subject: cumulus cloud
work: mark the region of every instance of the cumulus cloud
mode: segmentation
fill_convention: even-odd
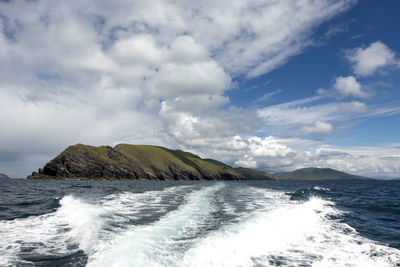
[[[148,34],[139,34],[129,37],[131,38],[123,38],[116,41],[113,46],[109,49],[108,53],[117,61],[123,65],[140,65],[151,66],[155,67],[158,64],[165,60],[167,56],[164,52],[162,47],[158,48],[156,42],[152,36]]]
[[[235,165],[238,166],[246,168],[256,168],[257,166],[257,162],[251,157],[247,155],[245,155],[240,158],[240,159],[235,162]]]
[[[244,134],[256,131],[261,123],[255,112],[250,110],[239,109],[234,107],[216,112],[217,108],[227,102],[229,98],[216,95],[206,95],[202,96],[184,96],[171,100],[162,101],[162,107],[159,113],[165,124],[165,131],[169,137],[173,139],[173,143],[177,143],[181,148],[194,149],[201,147],[208,149],[218,149],[226,144],[224,140],[239,134]]]
[[[333,129],[333,127],[330,123],[322,121],[318,121],[317,119],[311,126],[302,126],[299,131],[305,134],[327,134],[332,133]]]
[[[400,61],[396,57],[395,52],[393,51],[383,43],[380,41],[376,41],[369,46],[365,48],[361,47],[346,51],[346,58],[352,65],[353,70],[355,74],[362,76],[366,76],[374,74],[378,70],[389,66],[393,66],[397,67],[400,66]]]
[[[359,83],[355,77],[351,76],[346,77],[340,76],[336,79],[334,86],[338,93],[346,97],[350,96],[362,98],[366,98],[370,95],[367,92],[363,91],[361,84]]]
[[[341,112],[335,103],[311,105],[318,97],[268,107],[258,110],[242,109],[232,106],[225,92],[232,87],[231,80],[242,75],[253,77],[266,73],[280,66],[312,44],[314,30],[325,21],[346,10],[356,2],[352,0],[257,1],[122,1],[112,2],[104,0],[95,1],[75,0],[60,2],[40,0],[36,1],[1,1],[0,63],[3,67],[0,76],[0,123],[5,126],[0,132],[0,169],[12,176],[24,176],[56,155],[68,145],[79,142],[93,145],[112,144],[121,142],[163,145],[168,147],[186,149],[205,157],[212,157],[227,163],[276,171],[306,165],[322,166],[334,157],[315,152],[322,145],[302,139],[282,139],[264,135],[277,127],[301,127],[317,121],[337,121],[348,118],[343,114],[358,109],[361,117],[363,104],[343,104]],[[383,115],[398,112],[394,107],[371,107],[370,113]],[[390,175],[396,163],[381,160],[382,164]],[[349,162],[355,162],[359,158],[350,156]],[[9,21],[5,26],[3,19]]]
[[[230,89],[232,77],[249,73],[251,77],[266,73],[283,64],[291,57],[312,44],[312,35],[318,25],[351,7],[356,1],[304,0],[294,3],[290,1],[183,1],[179,2],[161,1],[101,1],[74,0],[60,3],[47,0],[34,1],[0,1],[1,18],[0,49],[0,62],[3,67],[0,79],[0,120],[2,125],[8,125],[0,133],[0,154],[12,152],[19,165],[0,163],[2,170],[13,176],[22,176],[31,171],[33,165],[40,166],[69,144],[80,142],[95,145],[123,142],[156,144],[191,149],[218,150],[235,136],[254,135],[262,124],[255,111],[239,109],[232,106],[225,92]]]
[[[304,167],[311,167],[332,168],[355,174],[363,175],[369,177],[398,177],[400,169],[399,161],[400,157],[400,149],[395,145],[388,147],[351,147],[343,148],[325,144],[321,141],[300,138],[296,137],[282,138],[271,136],[265,138],[236,136],[228,142],[231,143],[239,143],[235,148],[227,146],[218,150],[211,151],[211,155],[217,158],[223,158],[225,162],[232,163],[239,166],[263,169],[271,172],[288,171]],[[201,150],[197,151],[201,154]]]

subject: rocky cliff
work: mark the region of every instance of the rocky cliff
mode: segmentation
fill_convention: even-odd
[[[209,159],[205,160],[196,155],[179,150],[172,150],[161,147],[155,146],[120,144],[114,147],[106,146],[97,147],[79,144],[69,147],[38,171],[27,177],[33,179],[47,178],[58,179],[135,179],[158,180],[235,180],[255,179],[251,174],[253,170],[241,168],[240,170],[236,169],[217,161]],[[274,179],[273,176],[265,172],[255,171],[260,178],[267,179]]]
[[[10,178],[8,176],[2,173],[0,173],[0,179],[5,178]]]

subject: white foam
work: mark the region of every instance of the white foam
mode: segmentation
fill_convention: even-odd
[[[78,244],[78,248],[87,249],[89,245],[97,239],[97,232],[101,227],[102,221],[99,217],[105,212],[99,207],[88,204],[78,198],[71,196],[66,196],[60,201],[61,207],[55,212],[39,216],[25,218],[8,221],[0,221],[0,233],[1,237],[0,244],[0,265],[13,265],[12,263],[21,261],[18,256],[23,248],[30,248],[29,254],[52,255],[58,255],[67,254],[79,250],[77,249],[70,249]]]
[[[343,223],[335,222],[328,219],[326,215],[332,215],[340,213],[329,205],[330,203],[318,198],[313,198],[304,203],[292,202],[281,199],[281,204],[272,210],[265,210],[237,224],[227,226],[198,241],[193,248],[187,251],[180,266],[247,266],[262,265],[297,266],[301,265],[324,266],[392,266],[400,261],[400,251],[392,248],[376,244],[358,235],[354,229]]]
[[[177,190],[183,190],[183,188],[168,188],[163,191],[148,191],[144,193],[132,193],[128,192],[109,196],[99,200],[97,204],[91,204],[75,196],[69,195],[63,197],[60,201],[60,207],[57,211],[47,214],[20,219],[5,221],[0,221],[0,266],[8,266],[17,263],[25,263],[20,259],[21,249],[28,247],[31,251],[26,254],[33,255],[67,255],[75,252],[82,248],[88,255],[93,245],[98,243],[108,235],[114,236],[116,234],[104,229],[111,222],[123,225],[127,219],[140,218],[142,212],[144,207],[150,205],[157,206],[162,199],[161,196],[176,193]]]
[[[225,214],[243,217],[252,216],[254,212],[261,212],[272,209],[281,204],[281,199],[286,196],[284,192],[245,186],[243,187],[227,188],[232,190],[218,196],[222,206],[222,210]]]
[[[314,186],[313,189],[317,190],[326,191],[330,191],[330,189],[328,188],[318,186]]]
[[[169,213],[158,221],[148,225],[135,226],[117,236],[112,240],[107,240],[98,243],[94,253],[89,256],[88,266],[164,266],[173,265],[180,261],[181,257],[180,250],[185,250],[183,239],[192,236],[196,236],[196,231],[207,219],[207,217],[213,209],[211,202],[213,194],[223,186],[221,183],[215,186],[208,187],[192,193],[187,197],[187,201],[176,210]]]
[[[102,228],[105,223],[105,219],[101,216],[105,216],[107,212],[100,206],[89,204],[78,198],[71,196],[66,196],[60,201],[61,207],[57,212],[60,217],[65,220],[71,228],[69,235],[75,239],[79,243],[79,248],[85,251],[88,251],[91,245],[98,240],[99,232]]]
[[[177,187],[170,187],[160,191],[147,191],[142,193],[122,192],[124,193],[112,194],[107,196],[100,200],[101,205],[104,209],[117,215],[121,215],[132,220],[139,220],[150,215],[154,217],[156,215],[165,213],[169,207],[177,204],[180,195],[184,194],[190,190],[190,186],[181,186]],[[167,197],[169,201],[165,201]],[[149,214],[149,210],[151,210],[151,214]]]
[[[234,197],[226,196],[223,182],[195,191],[188,187],[174,187],[159,191],[150,191],[143,193],[125,193],[110,195],[92,204],[73,196],[66,196],[60,201],[61,207],[55,212],[39,216],[0,222],[0,266],[6,266],[26,263],[19,259],[21,248],[30,246],[32,250],[29,254],[48,255],[67,255],[82,249],[89,257],[88,266],[265,266],[273,265],[288,266],[310,265],[315,266],[393,266],[400,262],[400,251],[361,237],[354,229],[342,222],[331,219],[332,215],[337,217],[342,214],[332,203],[316,197],[304,202],[291,201],[284,192],[248,187],[227,188]],[[212,224],[213,215],[219,208],[215,205],[217,198],[222,204],[222,211],[229,215],[236,215],[236,219],[220,224]],[[132,225],[132,221],[141,220],[147,216],[161,216],[158,220],[148,224]],[[175,210],[166,212],[180,201],[184,194],[186,200]]]

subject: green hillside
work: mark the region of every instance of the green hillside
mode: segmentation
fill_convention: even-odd
[[[311,167],[309,168],[305,168],[294,170],[296,171],[277,173],[273,175],[278,179],[286,179],[307,180],[339,180],[362,179],[370,179],[370,178],[349,174],[344,172],[328,168],[317,168]]]
[[[217,180],[221,179],[230,180],[259,179],[274,179],[270,175],[263,172],[242,168],[235,169],[227,165],[212,159],[202,159],[198,156],[191,153],[180,150],[171,150],[163,147],[146,145],[141,145],[119,144],[114,147],[104,146],[95,147],[81,144],[77,144],[69,147],[37,172],[32,173],[28,178],[54,178],[58,179],[69,178],[75,178],[92,179],[96,178],[107,179],[140,179],[173,180]]]
[[[235,168],[235,171],[246,177],[250,180],[260,180],[271,179],[275,179],[275,177],[273,175],[263,171],[246,168],[240,167],[239,168]]]

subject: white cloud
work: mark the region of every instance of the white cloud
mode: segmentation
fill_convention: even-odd
[[[257,166],[257,162],[251,157],[247,155],[245,155],[234,163],[236,164],[234,165],[247,168],[256,168]]]
[[[273,170],[286,169],[309,164],[320,164],[317,154],[304,148],[303,143],[310,147],[309,141],[297,139],[291,142],[274,137],[256,137],[266,132],[262,127],[299,127],[318,120],[324,121],[339,120],[344,116],[333,103],[306,106],[319,98],[313,98],[254,111],[233,107],[225,93],[231,86],[231,79],[241,75],[252,77],[266,73],[278,67],[313,43],[313,34],[319,25],[353,5],[353,0],[257,1],[183,1],[177,2],[161,1],[105,1],[74,0],[60,2],[42,0],[0,2],[0,8],[10,23],[7,27],[12,36],[0,33],[0,63],[3,67],[0,76],[0,123],[7,126],[0,131],[0,157],[6,159],[14,158],[14,164],[0,160],[1,170],[16,176],[24,176],[53,157],[68,145],[80,142],[95,145],[123,142],[161,145],[188,150],[226,162]],[[370,110],[381,115],[397,111],[390,107]],[[312,156],[309,162],[305,156],[308,153]]]
[[[339,109],[348,113],[352,113],[361,114],[366,113],[368,110],[368,108],[366,104],[362,102],[356,101],[350,101],[352,102],[347,102],[339,103],[338,105]]]
[[[253,111],[240,109],[232,107],[223,111],[218,111],[218,108],[229,101],[228,98],[216,95],[191,95],[179,97],[173,100],[166,100],[162,102],[162,107],[159,113],[165,124],[165,131],[174,142],[186,148],[194,148],[203,147],[207,149],[212,149],[219,148],[226,145],[224,140],[233,138],[236,135],[256,131],[260,124],[259,119]]]
[[[270,156],[277,157],[275,156],[284,157],[288,155],[288,154],[293,152],[292,150],[285,145],[278,142],[272,137],[267,137],[263,138],[257,137],[252,137],[248,139],[250,152],[254,155],[257,156]]]
[[[166,56],[163,52],[163,49],[158,48],[154,39],[151,35],[147,34],[138,34],[125,39],[121,39],[115,42],[109,52],[115,60],[124,65],[134,65],[157,66],[160,62],[164,61]]]
[[[389,116],[400,112],[400,108],[397,104],[377,105],[373,105],[367,106],[365,103],[357,101],[343,102],[335,102],[337,101],[326,102],[322,96],[316,96],[265,107],[257,110],[257,114],[264,122],[264,131],[274,135],[285,135],[289,132],[291,133],[295,130],[301,130],[302,126],[310,127],[310,124],[319,121],[324,121],[337,122],[334,124],[341,124],[355,119],[385,116]]]
[[[333,126],[329,123],[322,121],[317,120],[310,126],[302,126],[299,131],[305,134],[328,134],[332,133],[333,130]]]
[[[279,89],[269,92],[266,93],[257,99],[252,102],[253,103],[261,103],[272,98],[273,96],[282,92],[282,90],[280,89]]]
[[[158,96],[165,97],[176,97],[183,94],[213,94],[218,93],[222,94],[228,87],[230,83],[230,78],[215,61],[209,60],[211,61],[199,62],[194,62],[186,64],[167,63],[161,66],[157,74],[154,75],[152,81],[153,88]]]
[[[336,79],[334,86],[334,87],[341,95],[346,97],[350,96],[362,98],[366,98],[370,95],[364,91],[363,90],[361,84],[357,81],[355,77],[351,76],[346,77],[340,76]]]
[[[208,47],[217,52],[217,60],[231,73],[238,73],[245,74],[249,77],[254,77],[269,72],[287,62],[289,58],[301,52],[305,48],[313,44],[311,37],[312,30],[315,26],[332,17],[332,15],[345,10],[355,3],[355,1],[310,1],[306,0],[298,1],[252,1],[248,2],[237,0],[235,1],[210,1],[206,4],[202,2],[194,10],[204,12],[200,16],[196,16],[191,27],[195,37],[199,36],[206,41]],[[227,10],[227,6],[232,7]]]
[[[171,57],[178,62],[182,62],[190,64],[190,63],[195,62],[201,61],[209,57],[209,53],[205,46],[197,43],[193,37],[186,35],[182,35],[174,40],[171,45]]]
[[[394,66],[399,67],[400,61],[396,57],[395,53],[383,43],[380,41],[378,41],[373,43],[369,46],[365,48],[361,47],[354,49],[346,51],[346,57],[352,65],[354,72],[358,75],[362,76],[366,76],[374,74],[378,70],[388,66]]]
[[[332,168],[351,173],[371,177],[398,177],[400,170],[400,150],[395,145],[388,147],[351,147],[343,148],[325,144],[321,141],[298,138],[281,138],[270,136],[266,138],[252,137],[244,137],[236,136],[234,141],[222,140],[224,143],[219,150],[206,150],[207,156],[221,159],[228,163],[232,163],[239,166],[263,169],[271,172],[284,171],[290,171],[298,168],[307,167],[311,167]],[[229,147],[227,144],[232,142],[241,143],[234,149]],[[193,150],[202,155],[203,151],[200,148]]]
[[[265,130],[272,134],[284,134],[295,129],[299,129],[303,126],[307,126],[316,121],[340,121],[345,120],[349,117],[339,109],[339,103],[335,102],[319,103],[321,96],[316,96],[280,104],[265,107],[257,110],[257,114],[264,122],[265,126]]]

